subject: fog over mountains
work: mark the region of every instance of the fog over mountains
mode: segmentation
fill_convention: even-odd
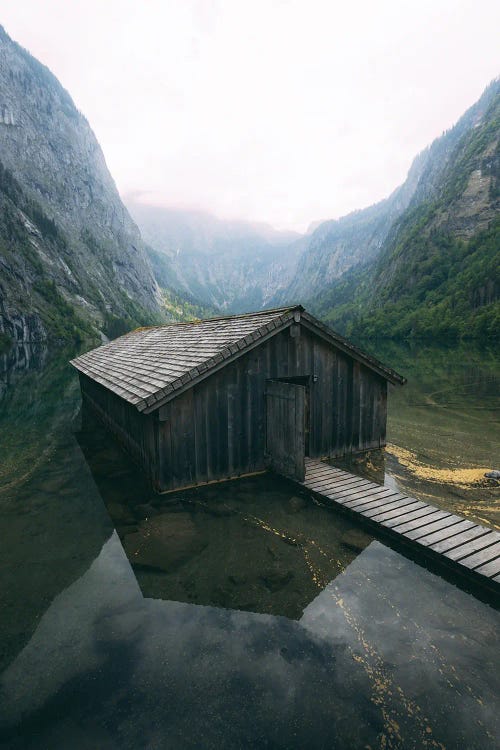
[[[276,231],[267,225],[218,219],[206,213],[148,205],[140,195],[128,195],[123,204],[91,127],[51,72],[11,39],[0,26],[0,348],[10,342],[51,339],[65,341],[118,334],[135,326],[209,314],[234,313],[299,302],[352,336],[468,336],[492,338],[499,335],[500,251],[499,227],[500,189],[500,80],[495,80],[455,126],[415,158],[405,182],[383,201],[337,220],[315,223],[307,235]]]
[[[202,212],[186,211],[150,206],[130,197],[125,199],[128,209],[140,227],[142,235],[149,247],[148,254],[160,286],[182,292],[200,304],[221,312],[243,312],[262,308],[287,288],[294,276],[300,254],[304,246],[304,238],[294,232],[280,232],[267,225],[238,221],[224,221]]]
[[[219,311],[235,312],[300,301],[322,317],[359,338],[367,331],[371,335],[396,335],[495,336],[498,314],[500,253],[498,236],[500,131],[499,124],[500,80],[489,85],[478,102],[451,128],[414,159],[405,182],[383,201],[337,220],[318,222],[307,235],[291,238],[251,224],[221,221],[206,215],[149,207],[133,201],[127,204],[152,249],[150,253],[158,283],[176,288]],[[462,296],[449,278],[462,273]],[[424,325],[415,323],[417,314],[428,321]],[[377,326],[369,322],[376,310]]]

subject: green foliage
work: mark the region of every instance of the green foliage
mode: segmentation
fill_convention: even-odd
[[[106,313],[104,317],[103,331],[108,338],[113,339],[118,337],[138,327],[138,323],[131,318],[114,315],[110,313]]]
[[[55,243],[62,251],[68,247],[66,241],[53,219],[49,218],[35,201],[27,197],[22,190],[19,184],[10,171],[0,161],[0,191],[11,200],[14,205],[20,208],[23,212],[33,223],[44,238]],[[13,237],[20,234],[21,230],[18,218],[13,216],[11,212],[11,223],[9,226],[9,235]],[[17,226],[17,232],[13,227]]]
[[[144,310],[138,305],[127,298],[123,303],[128,313],[122,317],[108,311],[104,315],[103,331],[109,339],[113,339],[139,327],[160,324],[165,321],[157,316]],[[168,321],[181,322],[206,317],[215,314],[215,310],[199,305],[188,295],[184,296],[169,288],[163,288],[162,292],[165,316]]]
[[[80,318],[73,307],[64,298],[57,289],[55,282],[44,278],[35,282],[32,290],[46,302],[41,309],[41,317],[49,333],[51,339],[59,341],[70,341],[79,344],[85,340],[95,338],[95,331],[88,322]]]
[[[182,296],[170,289],[163,288],[162,293],[165,312],[169,320],[182,322],[197,319],[206,318],[217,314],[213,308],[201,305],[194,301],[190,295]]]
[[[213,316],[217,314],[216,310],[208,305],[200,304],[194,296],[198,291],[201,297],[213,288],[208,282],[199,285],[199,290],[196,289],[196,284],[190,283],[194,290],[194,295],[184,290],[178,291],[182,284],[172,266],[170,259],[166,254],[147,246],[147,252],[156,280],[162,291],[164,310],[168,319],[174,321],[186,321]]]
[[[431,232],[427,237],[418,234],[411,245],[412,251],[407,263],[396,271],[387,285],[382,289],[376,305],[365,306],[363,302],[370,283],[370,275],[366,270],[360,283],[356,285],[356,274],[345,280],[339,291],[339,298],[343,302],[325,315],[329,322],[355,338],[366,337],[433,339],[465,339],[496,340],[500,339],[500,219],[496,219],[487,230],[479,233],[467,242],[455,238],[444,232]]]
[[[132,300],[124,294],[122,304],[126,314],[118,315],[110,311],[105,311],[104,316],[103,331],[108,338],[113,339],[139,327],[151,325],[157,325],[164,322],[163,318],[146,310]]]
[[[485,93],[481,110],[476,107],[467,126],[460,127],[454,140],[440,139],[430,148],[441,153],[427,165],[428,172],[423,178],[425,198],[421,195],[394,224],[378,258],[369,264],[352,269],[323,292],[316,301],[315,310],[335,327],[354,338],[372,337],[393,339],[442,340],[474,339],[484,341],[498,341],[500,336],[500,221],[498,200],[500,193],[500,87],[495,82]],[[473,234],[480,215],[483,228],[485,218],[493,215],[486,228]],[[489,190],[477,189],[477,177],[488,180]],[[469,211],[472,200],[475,213]],[[472,184],[472,192],[466,193]]]

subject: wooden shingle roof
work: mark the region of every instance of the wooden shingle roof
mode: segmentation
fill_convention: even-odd
[[[404,382],[403,378],[371,357],[365,354],[305,312],[301,305],[253,313],[138,329],[90,351],[72,360],[71,364],[79,371],[136,407],[138,411],[148,413],[158,408],[176,395],[176,391],[183,390],[274,334],[299,319],[325,338],[392,382]]]

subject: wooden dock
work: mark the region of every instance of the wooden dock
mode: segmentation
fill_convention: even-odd
[[[402,494],[395,490],[372,482],[317,460],[306,458],[305,487],[322,498],[333,502],[359,517],[376,529],[407,544],[434,559],[492,589],[500,593],[500,534],[465,518]]]

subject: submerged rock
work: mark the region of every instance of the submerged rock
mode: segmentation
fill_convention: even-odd
[[[369,536],[361,530],[353,529],[344,533],[341,539],[341,543],[346,547],[357,552],[359,552],[366,548],[371,541],[371,537]]]
[[[296,496],[292,496],[288,501],[288,513],[297,513],[301,511],[307,504],[307,499]]]
[[[260,580],[269,591],[276,592],[285,587],[293,577],[294,573],[290,570],[283,570],[276,568],[272,569],[269,569],[263,572],[260,576]]]
[[[207,544],[193,522],[189,514],[185,513],[159,515],[142,522],[137,532],[127,535],[124,540],[123,545],[127,555],[132,565],[142,566],[167,572],[171,572],[188,560],[199,553]]]

